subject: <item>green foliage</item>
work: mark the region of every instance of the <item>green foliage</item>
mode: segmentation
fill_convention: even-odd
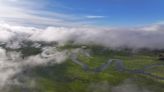
[[[20,50],[22,54],[23,59],[25,57],[26,57],[34,55],[36,55],[42,52],[41,48],[27,47],[23,47],[25,48],[21,48]]]
[[[89,88],[94,86],[92,85],[95,84],[100,84],[104,82],[111,86],[112,87],[116,86],[122,83],[124,80],[129,79],[133,79],[135,83],[139,85],[139,86],[143,86],[155,92],[161,92],[164,90],[163,85],[164,87],[164,82],[142,75],[128,74],[130,73],[116,71],[113,67],[111,67],[104,71],[99,73],[89,72],[91,71],[85,71],[79,66],[74,63],[69,59],[64,62],[65,63],[47,66],[35,67],[30,73],[31,77],[36,79],[37,87],[36,89],[40,91],[34,91],[37,92],[93,92],[93,90]],[[134,53],[128,52],[130,51],[118,50],[119,51],[112,50],[108,48],[105,48],[97,46],[88,46],[87,50],[89,48],[92,52],[92,57],[87,57],[83,55],[79,54],[79,56],[80,60],[87,64],[92,68],[99,66],[110,58],[114,58],[121,59],[124,61],[126,67],[130,69],[135,69],[142,68],[146,65],[155,64],[160,62],[156,60],[156,56],[153,54]],[[159,75],[163,75],[163,72],[156,72],[155,69],[158,71],[163,71],[164,67],[159,67],[161,68],[156,68],[150,71]],[[35,51],[36,53],[40,50],[35,50],[27,47],[24,51],[25,55],[31,54],[30,50],[29,49],[34,53]],[[77,48],[80,46],[76,46],[68,45],[60,48],[61,49],[72,49]],[[104,92],[102,91],[95,91],[98,92]]]

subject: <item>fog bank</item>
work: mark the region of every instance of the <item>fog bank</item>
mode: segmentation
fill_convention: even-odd
[[[6,24],[0,24],[0,42],[3,42],[9,44],[9,46],[14,47],[19,47],[22,41],[26,40],[35,41],[53,42],[57,42],[60,44],[65,44],[68,42],[72,42],[75,44],[87,44],[85,45],[91,44],[105,46],[105,47],[118,48],[126,47],[136,49],[140,48],[159,49],[164,49],[164,30],[163,24],[150,25],[150,26],[134,28],[129,28],[123,29],[119,28],[111,29],[89,28],[82,28],[78,27],[74,28],[62,27],[50,27],[43,29],[36,28],[32,27],[14,26],[13,26]]]

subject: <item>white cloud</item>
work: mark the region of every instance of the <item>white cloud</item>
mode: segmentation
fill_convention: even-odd
[[[133,29],[134,28],[124,29],[102,29],[83,27],[49,27],[44,29],[40,29],[32,27],[14,26],[9,25],[1,22],[0,27],[0,44],[2,43],[6,43],[7,45],[5,46],[12,48],[19,48],[21,43],[25,40],[40,41],[50,42],[53,41],[59,42],[61,44],[65,44],[70,41],[73,41],[75,45],[76,44],[93,44],[114,48],[121,48],[125,46],[128,47],[135,49],[140,48],[160,49],[164,49],[164,36],[163,25],[158,25],[158,27],[155,27],[154,31],[149,31],[142,28],[144,27]],[[51,47],[47,47],[49,48],[43,49],[42,57],[38,55],[31,56],[25,59],[21,59],[21,54],[18,52],[6,52],[6,50],[2,48],[0,48],[0,86],[2,86],[6,84],[12,76],[20,72],[25,68],[23,67],[29,66],[33,67],[39,65],[45,65],[49,63],[60,63],[66,59],[68,54],[67,55],[67,51],[64,51],[60,52]],[[113,90],[117,91],[116,92],[120,90],[120,88],[117,88]],[[146,27],[148,28],[154,26],[154,25]],[[45,55],[47,52],[51,54],[49,55],[50,54]]]
[[[108,47],[117,48],[123,47],[136,48],[134,49],[141,48],[160,49],[164,49],[164,36],[163,25],[158,25],[158,27],[153,28],[154,31],[148,31],[148,29],[153,29],[152,28],[154,25],[146,27],[134,28],[136,29],[131,28],[123,29],[119,28],[115,29],[101,29],[85,27],[49,27],[45,29],[40,29],[28,27],[16,26],[12,26],[5,24],[1,24],[0,29],[0,41],[4,41],[7,42],[12,39],[17,39],[14,41],[20,42],[23,40],[43,41],[50,42],[54,41],[64,44],[70,41],[72,41],[76,44],[95,44],[104,46]],[[12,46],[11,43],[10,46]],[[144,29],[147,28],[146,30]]]
[[[8,84],[12,84],[10,83],[14,84],[14,80],[10,80],[12,77],[21,72],[25,69],[25,67],[31,68],[37,66],[43,65],[44,66],[50,64],[48,63],[54,64],[63,62],[67,57],[66,51],[62,51],[60,52],[54,49],[50,48],[45,49],[45,50],[54,51],[54,53],[50,53],[52,54],[48,56],[50,57],[44,58],[45,57],[40,57],[40,55],[31,56],[25,59],[22,58],[20,53],[18,52],[11,51],[9,52],[8,50],[8,53],[5,49],[1,48],[0,49],[0,89],[7,85]],[[41,53],[44,53],[44,49],[43,52]]]
[[[103,18],[106,16],[102,16],[92,15],[88,15],[90,16],[86,16],[86,18],[92,19],[96,19]]]
[[[82,21],[82,22],[77,20],[81,20],[81,18],[73,15],[72,14],[68,14],[60,13],[53,11],[45,11],[44,8],[46,8],[48,3],[44,2],[46,1],[39,2],[39,0],[31,1],[33,0],[0,0],[0,4],[1,8],[0,9],[0,21],[5,21],[12,24],[19,25],[25,25],[32,26],[30,25],[43,26],[81,26],[89,23],[86,21],[87,22]],[[72,22],[73,21],[75,22]]]

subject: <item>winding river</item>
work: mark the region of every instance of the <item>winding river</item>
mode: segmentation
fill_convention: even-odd
[[[163,80],[164,80],[164,77],[161,77],[148,72],[146,72],[146,70],[151,69],[155,67],[162,66],[164,66],[164,64],[154,64],[146,66],[141,69],[137,69],[133,70],[126,68],[122,60],[118,59],[110,59],[105,63],[96,68],[92,70],[88,67],[90,66],[84,63],[78,59],[77,54],[72,54],[71,57],[72,61],[76,64],[81,66],[83,70],[88,71],[92,71],[98,73],[103,71],[110,67],[112,66],[110,65],[114,65],[114,67],[117,71],[122,72],[127,72],[133,74],[140,74],[152,77],[156,79]]]

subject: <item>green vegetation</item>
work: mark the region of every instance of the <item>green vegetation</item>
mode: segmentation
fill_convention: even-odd
[[[130,74],[125,72],[120,72],[116,71],[113,67],[111,67],[104,71],[99,73],[95,73],[90,71],[85,71],[78,65],[74,63],[69,59],[65,62],[61,64],[57,64],[49,66],[44,66],[36,67],[32,69],[32,72],[30,72],[30,77],[36,81],[36,87],[31,91],[29,92],[93,92],[94,87],[94,83],[97,90],[96,92],[107,92],[100,88],[105,84],[102,83],[107,83],[110,88],[109,87],[108,92],[110,92],[112,87],[122,84],[124,80],[130,79],[139,86],[142,86],[154,92],[163,92],[164,90],[163,85],[164,87],[164,81],[159,80],[151,78],[147,76],[143,75]],[[106,62],[109,58],[113,59],[114,58],[120,59],[124,61],[126,67],[130,69],[137,69],[142,68],[146,65],[164,63],[157,60],[157,56],[155,54],[139,53],[131,53],[130,51],[126,50],[118,50],[118,51],[105,48],[97,46],[89,46],[87,49],[91,50],[92,57],[87,57],[81,54],[79,54],[79,56],[80,60],[86,63],[92,67],[90,68],[94,68],[101,65],[102,63]],[[164,77],[164,67],[154,67],[153,69],[149,70],[147,71],[152,73]],[[69,45],[69,46],[62,47],[59,49],[72,49],[80,47],[78,46],[73,46]],[[100,84],[97,88],[96,84]]]
[[[42,52],[41,48],[27,47],[23,47],[25,48],[21,48],[20,50],[22,54],[23,59],[25,57],[26,57],[34,55],[36,55]]]

